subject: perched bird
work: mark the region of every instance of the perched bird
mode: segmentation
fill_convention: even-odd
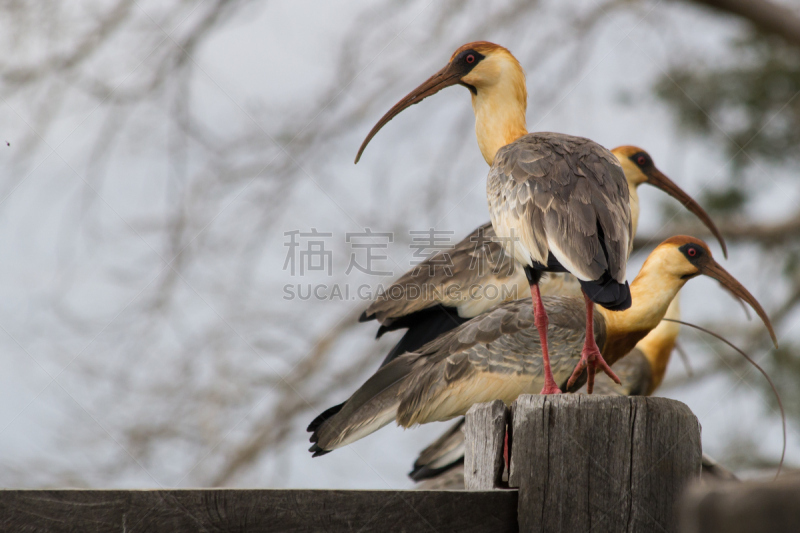
[[[499,399],[509,404],[521,394],[535,393],[545,379],[540,338],[534,333],[535,321],[530,305],[524,299],[506,303],[448,332],[417,351],[402,355],[383,367],[350,397],[339,412],[329,418],[320,416],[309,424],[311,451],[316,456],[359,440],[394,420],[404,428],[421,423],[448,420],[465,414],[471,405]],[[692,237],[680,236],[667,239],[651,253],[631,286],[634,304],[625,311],[611,312],[599,307],[592,329],[586,328],[582,300],[572,297],[545,297],[551,320],[549,332],[554,341],[553,369],[559,383],[566,383],[572,373],[578,347],[585,343],[586,330],[596,332],[595,340],[611,364],[630,352],[645,335],[659,324],[672,300],[686,281],[701,274],[712,277],[753,308],[765,324],[777,346],[776,337],[764,310],[752,295],[714,260],[706,244]],[[579,383],[565,386],[577,389]]]
[[[597,376],[594,394],[606,395],[648,396],[653,394],[662,382],[681,326],[673,322],[663,321],[644,337],[631,352],[612,366],[621,380],[621,384],[617,384],[604,375]],[[465,448],[464,419],[462,418],[439,438],[421,452],[409,476],[419,483],[418,488],[425,490],[464,489],[464,472],[463,468]],[[702,457],[701,481],[708,483],[737,480],[735,475],[704,453]],[[675,297],[668,308],[664,318],[680,319],[679,297]]]
[[[598,377],[595,390],[597,394],[620,396],[651,396],[661,384],[665,375],[680,329],[679,323],[663,321],[636,344],[635,348],[613,366],[622,380],[620,385],[604,377]],[[680,319],[680,308],[679,299],[677,296],[667,308],[664,318],[676,320]]]
[[[414,463],[412,471],[408,474],[413,480],[419,482],[439,478],[452,471],[464,463],[466,437],[464,432],[465,428],[465,418],[461,418],[437,439],[421,451]],[[443,483],[454,488],[464,488],[463,470],[454,476],[450,476],[442,479]]]
[[[649,396],[659,387],[665,374],[680,328],[676,322],[663,321],[637,343],[635,348],[613,365],[614,372],[622,379],[619,385],[604,375],[597,376],[594,394],[620,396]],[[439,483],[463,487],[463,473],[449,473],[453,469],[463,463],[465,437],[463,432],[464,422],[463,417],[435,441],[420,453],[409,476],[416,481],[436,478],[448,473]],[[665,312],[665,318],[680,319],[679,297],[675,296]],[[583,387],[579,392],[585,392],[587,387]]]
[[[524,266],[533,303],[535,324],[540,335],[544,368],[543,394],[560,393],[551,369],[547,339],[548,316],[542,302],[539,282],[544,272],[569,272],[578,279],[584,295],[587,330],[580,360],[571,379],[575,380],[587,368],[591,384],[598,367],[618,382],[594,341],[593,326],[594,302],[608,310],[623,311],[631,306],[631,295],[625,275],[628,254],[632,245],[632,224],[627,183],[619,162],[610,151],[589,139],[556,133],[528,133],[526,126],[527,93],[524,72],[518,61],[506,48],[482,40],[464,45],[455,52],[446,66],[399,102],[376,124],[361,146],[356,162],[369,141],[381,127],[404,109],[450,85],[460,84],[471,90],[478,144],[484,158],[491,167],[487,182],[487,193],[492,225],[505,251]]]
[[[522,266],[504,251],[489,222],[475,230],[451,249],[439,252],[402,276],[377,297],[361,316],[360,321],[377,320],[381,325],[377,334],[378,339],[386,332],[402,329],[408,330],[384,359],[384,365],[402,353],[415,350],[453,328],[503,302],[522,298],[529,288]],[[639,185],[646,183],[658,188],[676,199],[703,222],[717,238],[726,258],[728,253],[725,242],[718,229],[703,208],[655,166],[650,155],[642,149],[634,146],[621,146],[611,150],[622,166],[628,185],[633,235],[636,234],[640,210],[638,192]],[[544,276],[540,283],[542,295],[580,295],[580,286],[576,279],[566,274],[549,274]]]
[[[436,254],[402,276],[377,298],[360,316],[360,322],[376,320],[381,324],[377,333],[378,338],[388,332],[407,328],[406,333],[385,357],[381,367],[403,353],[417,350],[440,335],[504,302],[522,298],[529,287],[522,266],[504,251],[488,221],[450,249]],[[611,150],[622,166],[628,184],[633,234],[637,231],[640,208],[637,188],[644,183],[653,185],[676,199],[701,220],[717,238],[726,258],[727,250],[724,239],[711,219],[701,206],[655,166],[650,155],[642,149],[634,146],[621,146]],[[576,279],[567,274],[548,273],[540,282],[542,295],[580,295],[580,286]],[[320,417],[329,418],[341,409],[343,403],[329,408]]]

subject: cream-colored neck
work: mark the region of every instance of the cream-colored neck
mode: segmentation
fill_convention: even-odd
[[[499,149],[528,133],[526,126],[526,102],[527,98],[525,85],[524,75],[510,67],[508,75],[498,76],[498,81],[487,87],[479,87],[476,94],[471,97],[476,120],[476,132],[479,147],[484,158],[488,164],[492,165],[496,154]]]
[[[634,244],[634,238],[637,232],[639,215],[640,211],[639,206],[638,185],[634,185],[628,180],[629,196],[629,201],[631,214],[632,228],[632,232],[630,236],[628,249],[627,252],[629,258],[633,250]]]
[[[632,304],[630,308],[624,311],[607,311],[603,307],[598,308],[605,318],[609,332],[621,333],[644,330],[649,331],[657,327],[680,288],[684,285],[685,281],[673,275],[668,274],[657,268],[650,268],[645,264],[640,273],[631,284],[630,288],[631,292]]]
[[[651,371],[651,388],[647,393],[652,393],[662,382],[680,330],[679,324],[662,320],[660,324],[635,345],[645,356],[650,363]],[[668,307],[664,318],[680,319],[680,312],[679,295],[676,295]]]
[[[637,233],[638,225],[638,221],[640,212],[638,190],[638,185],[632,185],[629,180],[628,184],[629,188],[629,195],[632,226],[631,244],[632,246],[633,238]],[[630,249],[629,254],[630,256]]]
[[[606,326],[607,338],[603,351],[604,358],[611,364],[628,353],[641,340],[660,323],[670,304],[686,281],[682,276],[676,265],[681,259],[680,255],[668,249],[657,248],[644,264],[639,274],[630,286],[632,301],[631,307],[624,311],[610,311],[598,306],[597,311],[603,316]]]

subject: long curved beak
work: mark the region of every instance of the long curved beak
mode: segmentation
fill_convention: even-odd
[[[703,222],[703,223],[717,239],[722,249],[724,257],[728,258],[726,243],[719,230],[704,209],[690,196],[684,191],[674,182],[656,168],[645,173],[648,183],[656,187],[665,192],[677,200],[687,209]]]
[[[452,63],[446,66],[407,95],[390,109],[371,130],[361,145],[354,162],[358,163],[363,152],[370,141],[385,124],[405,109],[440,91],[445,88],[459,83],[462,74],[456,69],[452,67]]]
[[[778,346],[777,339],[771,323],[765,311],[752,294],[738,281],[715,261],[709,258],[708,262],[698,268],[701,273],[717,280],[726,288],[737,297],[746,302],[751,306],[762,320],[767,328],[774,344],[777,349]]]

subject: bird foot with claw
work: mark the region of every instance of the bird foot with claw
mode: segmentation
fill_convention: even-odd
[[[596,347],[584,347],[581,354],[581,358],[568,381],[567,387],[570,388],[581,375],[584,369],[588,370],[587,387],[587,393],[592,395],[595,376],[597,369],[601,369],[605,373],[618,384],[622,382],[611,369],[604,359],[598,348]]]

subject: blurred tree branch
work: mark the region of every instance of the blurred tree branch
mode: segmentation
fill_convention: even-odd
[[[781,246],[800,241],[800,211],[780,222],[764,223],[727,220],[720,226],[725,239],[733,243],[756,243],[768,248]],[[664,240],[676,234],[689,234],[701,237],[711,237],[710,232],[702,224],[682,222],[671,225],[657,234],[645,235],[636,235],[634,242],[634,249],[638,250],[652,248]]]
[[[800,46],[800,16],[797,11],[768,0],[687,0],[694,3],[711,7],[721,11],[741,17],[751,22],[762,31],[780,36],[793,46]]]

